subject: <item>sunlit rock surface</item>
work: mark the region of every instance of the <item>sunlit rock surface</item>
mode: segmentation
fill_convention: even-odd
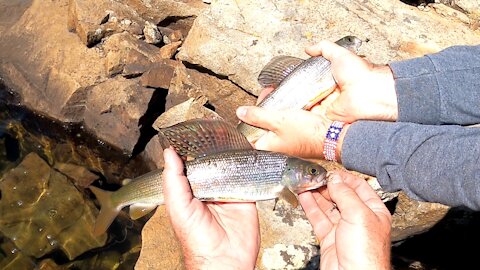
[[[395,0],[348,1],[344,0],[314,1],[298,1],[294,3],[279,0],[243,1],[224,0],[226,1],[212,1],[211,5],[196,20],[178,55],[179,59],[206,67],[216,73],[226,76],[249,92],[256,94],[261,90],[256,79],[262,67],[273,57],[279,55],[291,55],[303,58],[309,57],[304,51],[304,47],[324,39],[334,41],[346,35],[355,35],[368,42],[362,46],[360,53],[375,63],[384,63],[437,51],[448,46],[459,44],[480,44],[480,33],[471,29],[467,23],[436,13],[434,9],[424,11]]]

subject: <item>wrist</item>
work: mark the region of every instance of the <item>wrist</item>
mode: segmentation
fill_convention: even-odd
[[[396,121],[398,118],[398,102],[396,90],[395,85],[395,81],[394,76],[392,71],[388,65],[379,65],[372,68],[373,74],[372,72],[373,78],[370,80],[377,83],[373,86],[377,88],[376,94],[377,99],[376,102],[379,107],[379,111],[383,114],[380,118],[387,121]]]
[[[333,121],[327,129],[324,140],[323,147],[323,157],[327,160],[333,161],[341,163],[341,150],[346,131],[347,131],[350,125],[346,123],[339,121]]]
[[[351,125],[352,124],[345,123],[341,132],[337,143],[336,152],[336,157],[338,162],[341,163],[342,163],[342,148],[344,139],[347,132]]]

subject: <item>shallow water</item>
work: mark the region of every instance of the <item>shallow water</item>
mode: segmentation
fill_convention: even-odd
[[[61,124],[23,108],[19,104],[18,99],[0,83],[0,269],[28,269],[39,268],[60,269],[60,265],[69,269],[133,269],[139,254],[141,245],[140,230],[148,217],[134,222],[122,213],[111,226],[108,236],[95,237],[91,234],[93,223],[98,212],[93,194],[85,187],[91,184],[107,189],[114,190],[118,188],[122,179],[135,177],[149,170],[140,158],[132,158],[105,143],[94,138],[80,125]]]

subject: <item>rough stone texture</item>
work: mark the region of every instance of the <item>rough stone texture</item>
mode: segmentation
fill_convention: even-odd
[[[156,209],[154,214],[145,225],[142,231],[142,237],[143,241],[140,256],[135,267],[136,270],[175,269],[184,269],[183,260],[183,255],[180,246],[177,241],[167,215],[164,207],[161,206]],[[145,239],[149,239],[146,242]]]
[[[172,60],[162,60],[150,66],[150,67],[140,78],[140,84],[145,87],[160,88],[165,89],[169,89],[175,70],[176,66],[180,65],[180,63],[176,61]]]
[[[184,122],[188,120],[201,118],[216,119],[222,119],[219,115],[213,111],[203,106],[207,103],[207,99],[205,96],[201,96],[196,99],[192,98],[186,101],[171,108],[167,111],[157,118],[153,125],[156,130],[169,127],[179,123]]]
[[[107,235],[99,237],[93,235],[93,227],[97,210],[91,201],[85,200],[83,196],[67,178],[54,170],[43,160],[35,154],[28,154],[20,165],[6,174],[0,183],[0,189],[2,193],[2,199],[0,205],[2,215],[0,221],[0,231],[7,237],[26,255],[39,258],[59,248],[70,260],[90,249],[103,246],[106,241]]]
[[[153,91],[140,86],[137,79],[127,79],[118,76],[114,78],[99,84],[91,88],[85,103],[85,109],[83,119],[84,124],[86,128],[94,133],[99,139],[107,141],[111,144],[123,150],[127,153],[131,153],[140,135],[140,131],[138,127],[140,118],[144,115],[148,107]]]
[[[165,59],[169,59],[173,57],[176,53],[179,47],[181,46],[182,42],[183,41],[177,41],[165,45],[160,48],[160,56]]]
[[[392,233],[392,241],[402,240],[408,237],[425,232],[432,227],[445,216],[450,208],[444,205],[433,203],[429,203],[414,201],[408,198],[404,193],[400,193],[398,197],[398,202],[395,208],[395,212],[393,216]]]
[[[373,62],[384,63],[436,51],[454,44],[480,44],[480,34],[472,30],[459,20],[453,20],[438,14],[433,9],[423,11],[395,0],[347,1],[343,0],[315,1],[300,1],[293,5],[289,2],[276,0],[246,1],[225,0],[227,1],[213,1],[209,8],[197,18],[177,57],[182,60],[203,66],[218,74],[224,75],[251,93],[258,94],[260,90],[256,77],[263,66],[274,56],[284,54],[305,58],[308,56],[303,52],[305,46],[323,39],[336,40],[343,36],[352,34],[364,39],[368,38],[369,42],[364,45],[360,52]]]
[[[204,4],[201,0],[117,0],[126,4],[135,10],[141,17],[151,21],[157,25],[161,22],[170,17],[193,17],[199,15],[208,5]]]
[[[64,120],[60,112],[62,108],[73,93],[80,88],[95,84],[98,80],[104,76],[104,70],[101,57],[95,49],[89,49],[80,43],[76,35],[68,32],[66,28],[67,0],[47,1],[33,0],[30,7],[26,10],[16,23],[1,33],[2,39],[0,43],[0,72],[8,84],[19,93],[22,98],[22,103],[29,107],[58,119]]]
[[[78,187],[85,188],[89,186],[96,180],[100,177],[97,175],[89,171],[87,168],[73,164],[65,163],[55,163],[54,168],[71,179],[73,180],[73,181]]]
[[[145,21],[133,10],[119,1],[109,0],[69,0],[68,15],[68,30],[76,33],[84,44],[89,47],[93,46],[99,42],[105,37],[111,34],[121,32],[125,30],[135,34],[141,34]]]
[[[159,30],[158,31],[157,25],[147,21],[143,30],[143,32],[145,39],[146,42],[152,44],[157,44],[161,42],[162,40],[162,35]]]
[[[235,114],[236,108],[241,105],[251,105],[255,104],[256,98],[244,92],[236,85],[225,79],[219,79],[214,76],[191,69],[189,69],[182,65],[177,65],[168,94],[166,108],[169,108],[191,98],[197,98],[200,96],[206,96],[208,100],[208,104],[213,107],[216,113],[232,124],[238,123],[238,119]]]
[[[453,3],[468,13],[480,16],[480,4],[478,0],[454,0]]]

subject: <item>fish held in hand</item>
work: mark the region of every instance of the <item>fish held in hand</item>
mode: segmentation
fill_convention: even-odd
[[[329,61],[321,56],[312,57],[306,60],[290,56],[277,56],[267,63],[259,75],[258,80],[262,87],[274,87],[275,89],[264,98],[257,106],[270,109],[282,110],[289,109],[308,109],[325,98],[334,91],[337,85],[331,71],[331,65]],[[242,122],[236,128],[251,142],[257,141],[266,131],[260,128]],[[335,42],[339,45],[357,53],[362,43],[360,39],[354,36],[347,36]]]
[[[233,126],[222,120],[197,119],[188,121],[160,130],[161,136],[183,156],[192,159],[185,162],[186,173],[193,195],[198,199],[204,201],[233,202],[250,202],[280,198],[285,200],[296,206],[296,197],[299,193],[326,185],[326,170],[321,166],[313,162],[279,153],[255,150],[241,133]],[[130,216],[135,219],[143,216],[164,202],[162,180],[162,168],[148,173],[133,180],[115,192],[104,191],[95,187],[90,187],[102,206],[93,232],[98,235],[106,231],[122,208],[130,205]]]

